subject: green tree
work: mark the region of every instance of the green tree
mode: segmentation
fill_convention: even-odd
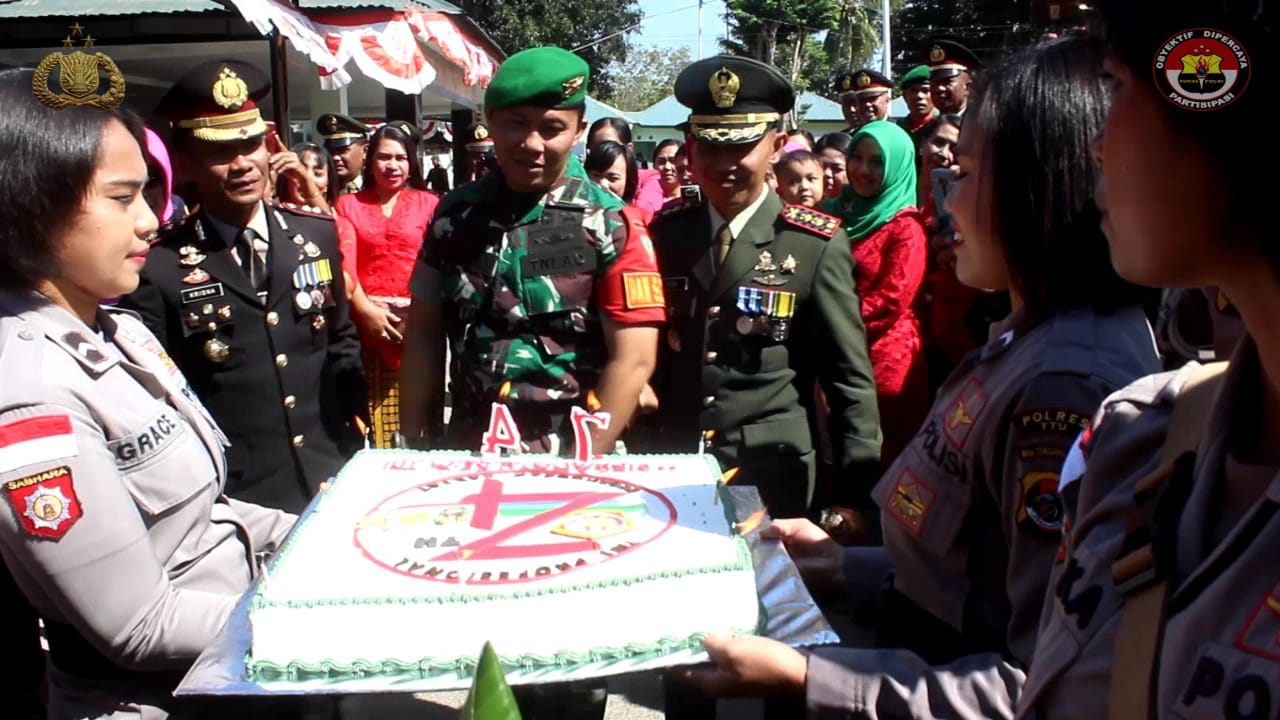
[[[908,0],[895,12],[892,26],[895,72],[901,73],[926,60],[928,50],[935,39],[944,38],[955,40],[974,51],[985,64],[993,64],[1009,52],[1033,43],[1044,30],[1032,25],[1033,13],[1044,0]]]
[[[616,78],[611,76],[607,65],[612,61],[625,60],[628,48],[626,37],[637,29],[641,14],[637,0],[615,0],[611,2],[598,2],[594,0],[462,0],[461,7],[508,55],[532,47],[552,45],[575,51],[593,68],[589,91],[594,95],[608,95]]]
[[[842,0],[726,0],[728,37],[723,44],[727,50],[754,58],[777,66],[794,79],[801,76],[808,44],[803,40],[816,33],[834,28],[838,21]],[[778,49],[784,43],[790,57],[779,56]]]
[[[614,60],[605,67],[613,83],[608,93],[599,98],[624,111],[630,112],[642,110],[672,94],[675,76],[693,60],[689,48],[681,47],[672,49],[649,46],[639,46],[631,45],[624,60]]]

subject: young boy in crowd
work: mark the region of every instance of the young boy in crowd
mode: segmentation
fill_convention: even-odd
[[[822,162],[818,156],[807,150],[793,150],[783,155],[773,168],[777,179],[777,193],[785,202],[815,208],[824,196],[824,179]]]

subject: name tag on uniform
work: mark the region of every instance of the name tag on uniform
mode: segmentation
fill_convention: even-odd
[[[180,291],[180,298],[183,303],[192,303],[210,299],[223,297],[224,291],[222,283],[213,283],[207,285],[186,289]]]
[[[134,433],[110,442],[108,446],[115,456],[118,469],[125,470],[136,467],[158,455],[183,433],[183,427],[169,410],[164,410]]]

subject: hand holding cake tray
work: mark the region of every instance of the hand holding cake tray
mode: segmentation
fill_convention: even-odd
[[[410,692],[464,688],[471,685],[479,649],[489,640],[498,648],[500,662],[512,684],[562,681],[656,669],[707,660],[700,641],[710,633],[764,634],[797,646],[837,642],[779,543],[760,540],[742,520],[758,524],[764,511],[753,488],[725,488],[716,460],[703,455],[591,456],[589,423],[607,424],[608,417],[575,410],[579,454],[575,459],[498,453],[520,447],[518,430],[497,404],[483,453],[363,450],[344,467],[330,489],[316,498],[223,632],[220,643],[206,651],[177,690],[177,694],[236,694]]]

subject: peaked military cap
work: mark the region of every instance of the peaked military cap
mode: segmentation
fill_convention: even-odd
[[[918,65],[910,70],[900,78],[898,86],[900,90],[904,90],[909,87],[918,84],[929,84],[930,80],[930,68],[926,65]]]
[[[359,141],[367,141],[368,127],[359,121],[346,115],[333,113],[329,113],[320,116],[316,122],[316,130],[324,139],[324,146],[330,150],[340,149]]]
[[[927,52],[927,59],[931,77],[951,77],[962,72],[971,72],[980,67],[981,63],[977,56],[970,50],[960,43],[948,40],[940,40],[933,43]]]
[[[585,105],[587,87],[590,75],[589,65],[580,57],[559,47],[548,46],[524,50],[509,57],[499,66],[485,93],[485,109],[501,109],[521,105],[558,109],[577,108]]]
[[[421,131],[408,121],[402,120],[387,121],[386,125],[394,128],[407,137],[409,141],[416,145],[421,139]]]
[[[852,74],[852,94],[859,97],[863,97],[891,92],[893,85],[892,81],[883,74],[871,69],[863,68]]]
[[[692,111],[683,129],[699,141],[718,144],[738,144],[756,142],[794,106],[795,92],[790,82],[776,68],[753,59],[726,55],[720,55],[694,62],[681,71],[675,81],[675,98]]]
[[[214,60],[194,67],[176,82],[156,106],[156,114],[170,120],[175,129],[187,130],[197,139],[215,142],[237,141],[264,135],[269,130],[256,102],[270,91],[270,83],[266,75],[247,63],[236,60]]]
[[[492,153],[494,150],[494,144],[485,124],[480,122],[474,122],[467,128],[463,138],[464,147],[470,152],[483,153]]]

